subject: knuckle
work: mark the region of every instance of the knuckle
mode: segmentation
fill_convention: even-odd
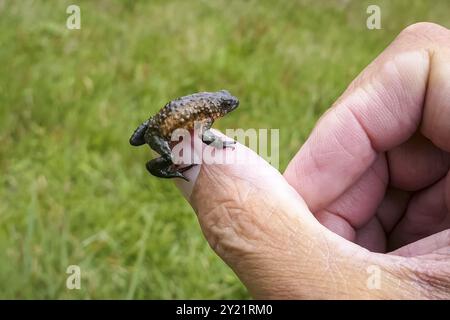
[[[450,271],[448,262],[443,262],[425,261],[415,261],[409,264],[409,279],[420,286],[424,295],[431,299],[447,297],[450,291]]]

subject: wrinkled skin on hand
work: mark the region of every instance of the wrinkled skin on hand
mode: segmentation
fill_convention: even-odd
[[[255,298],[326,299],[370,298],[391,299],[450,299],[450,180],[449,176],[450,124],[450,31],[437,25],[422,22],[405,29],[384,52],[359,75],[337,101],[321,118],[308,139],[291,162],[283,175],[242,145],[237,144],[235,150],[221,150],[221,152],[245,152],[257,163],[233,165],[200,165],[188,171],[191,182],[178,181],[179,186],[195,210],[207,241],[218,254],[236,273]],[[380,270],[380,287],[370,287],[370,270]]]

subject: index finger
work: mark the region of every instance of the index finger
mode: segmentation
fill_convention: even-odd
[[[422,133],[441,148],[450,151],[450,144],[447,138],[450,131],[450,127],[442,124],[450,118],[450,98],[450,89],[449,82],[439,70],[448,70],[450,63],[449,56],[441,53],[449,51],[449,31],[442,27],[427,23],[421,23],[409,27],[402,32],[387,49],[356,78],[330,110],[323,115],[308,139],[288,166],[284,174],[289,183],[299,192],[313,212],[324,208],[354,184],[374,162],[378,153],[383,152],[401,144],[410,138],[419,127],[426,105]],[[438,108],[441,117],[433,116]]]

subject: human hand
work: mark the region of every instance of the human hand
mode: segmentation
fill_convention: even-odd
[[[449,176],[450,126],[450,31],[437,25],[423,23],[410,26],[373,62],[357,77],[333,106],[322,116],[311,135],[282,175],[244,146],[237,144],[236,149],[222,152],[242,152],[255,161],[250,164],[228,165],[200,165],[186,172],[192,182],[177,182],[196,212],[205,237],[213,249],[235,272],[255,298],[385,298],[391,299],[414,298],[450,298],[450,180]],[[371,265],[380,270],[380,288],[374,289],[367,285]]]

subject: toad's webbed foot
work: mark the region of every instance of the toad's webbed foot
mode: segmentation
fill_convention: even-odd
[[[189,179],[183,175],[183,171],[184,172],[196,165],[194,164],[188,165],[188,166],[177,169],[175,165],[168,158],[160,157],[147,162],[146,167],[149,172],[153,175],[157,177],[164,178],[180,178],[189,181]]]
[[[230,147],[234,148],[236,141],[225,141],[221,138],[217,136],[209,130],[205,130],[207,131],[204,131],[201,138],[202,138],[203,143],[210,145],[216,148],[226,148]]]

